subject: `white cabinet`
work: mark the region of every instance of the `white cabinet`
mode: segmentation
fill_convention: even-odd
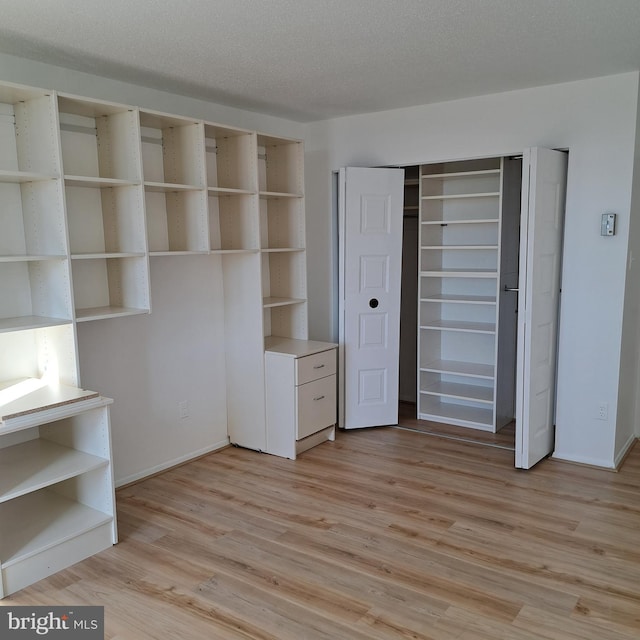
[[[336,398],[336,345],[332,343],[286,339],[272,337],[266,340],[265,358],[267,425],[266,452],[293,459],[300,453],[326,440],[334,440],[337,407]]]
[[[497,381],[499,347],[507,359],[514,360],[515,343],[508,350],[504,339],[511,334],[503,327],[501,343],[498,336],[501,273],[505,271],[501,258],[502,247],[509,244],[517,247],[517,225],[504,226],[503,158],[481,160],[421,166],[420,179],[419,285],[418,302],[418,418],[443,422],[495,432],[513,418],[497,409],[499,390]],[[503,313],[503,322],[516,326],[513,309],[511,319]]]
[[[95,393],[61,385],[47,385],[36,379],[23,379],[0,387],[0,597],[4,597],[116,543],[117,537],[109,419],[109,405],[112,401]]]

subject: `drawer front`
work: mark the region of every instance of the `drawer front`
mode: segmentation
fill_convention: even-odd
[[[304,438],[320,430],[335,424],[337,412],[336,405],[336,376],[332,375],[297,387],[297,418],[296,439]]]
[[[296,385],[301,385],[336,373],[336,349],[332,349],[296,359]]]

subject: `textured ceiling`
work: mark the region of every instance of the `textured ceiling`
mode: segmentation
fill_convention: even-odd
[[[304,121],[415,105],[640,69],[640,0],[21,0],[0,0],[0,51],[113,78],[235,106]]]

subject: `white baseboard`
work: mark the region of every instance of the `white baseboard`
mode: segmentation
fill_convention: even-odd
[[[115,487],[117,488],[137,481],[188,461],[220,449],[229,445],[229,438],[225,439],[205,448],[195,451],[189,453],[179,457],[162,463],[153,467],[148,468],[140,472],[121,478],[115,479]]]
[[[564,455],[553,452],[552,459],[587,465],[594,467],[598,467],[609,470],[615,470],[616,467],[609,461],[601,459],[578,456],[570,455]]]
[[[624,445],[621,450],[618,454],[615,459],[615,468],[618,469],[623,461],[629,450],[637,438],[636,434],[632,434]]]

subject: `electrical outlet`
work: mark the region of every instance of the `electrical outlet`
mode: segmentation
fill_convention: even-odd
[[[608,421],[608,403],[602,402],[598,405],[597,418],[597,419],[606,421],[607,419]]]
[[[179,402],[178,403],[178,410],[179,418],[181,419],[185,419],[189,417],[189,406],[187,401],[181,401]]]

